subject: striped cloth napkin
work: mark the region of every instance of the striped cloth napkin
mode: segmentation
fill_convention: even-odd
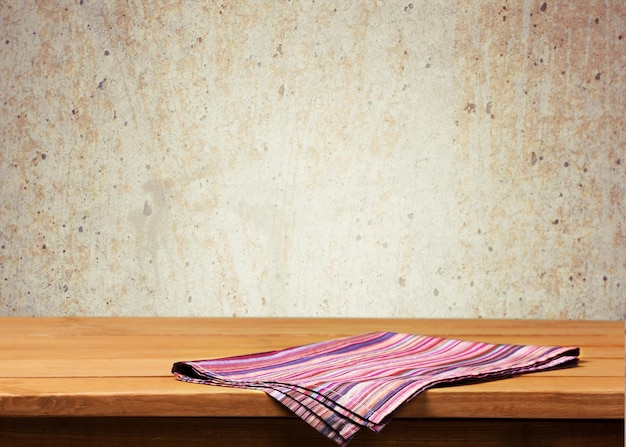
[[[275,351],[216,359],[178,362],[173,365],[172,372],[178,380],[195,383],[261,390],[280,402],[317,430],[340,446],[345,446],[363,426],[377,433],[388,423],[397,408],[422,392],[437,385],[466,381],[502,378],[514,375],[573,365],[577,362],[579,348],[569,347],[493,344],[436,337],[389,332],[374,332]]]

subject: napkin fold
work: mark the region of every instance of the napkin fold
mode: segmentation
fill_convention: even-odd
[[[572,347],[496,344],[420,335],[389,332],[373,332],[279,350],[224,358],[175,362],[171,370],[178,380],[194,383],[261,390],[280,402],[314,428],[340,446],[345,446],[364,426],[377,433],[384,428],[397,408],[424,391],[437,385],[452,384],[468,381],[498,379],[515,375],[574,365],[578,360],[579,348]]]

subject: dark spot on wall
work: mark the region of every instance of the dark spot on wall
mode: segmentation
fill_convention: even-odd
[[[617,165],[621,165],[621,159],[618,159],[616,162]]]
[[[597,24],[599,24],[599,18],[596,18],[594,22]]]
[[[104,53],[105,56],[111,55],[110,54],[109,50],[105,50]]]
[[[80,225],[78,229],[79,233],[82,233],[83,231],[83,227],[81,226]]]
[[[569,168],[569,162],[565,161],[563,165],[563,166],[567,168],[568,166]]]
[[[468,112],[469,113],[475,113],[476,109],[476,104],[472,103],[468,103],[465,107],[464,110]]]
[[[531,165],[535,165],[537,161],[537,157],[535,152],[533,151],[531,154]]]
[[[547,3],[545,2],[543,3],[542,4],[540,8],[541,11],[544,12],[547,10]]]
[[[145,201],[143,210],[143,214],[146,216],[150,216],[152,213],[152,208],[148,201]]]
[[[404,277],[398,277],[397,281],[400,286],[404,287],[406,285],[406,281]]]
[[[605,281],[605,283],[608,279],[608,277],[607,276],[603,276],[603,281]]]
[[[46,244],[43,244],[42,247],[42,249],[46,250],[47,248]]]
[[[102,90],[104,87],[104,85],[107,79],[105,78],[101,81],[100,81],[97,87],[97,88]]]
[[[600,80],[601,76],[601,73],[600,72],[596,74],[595,77],[596,80]]]
[[[47,156],[45,155],[47,154],[43,153],[41,155],[42,160],[45,160]]]
[[[555,225],[559,224],[559,219],[554,219],[556,220],[553,220],[552,224]]]

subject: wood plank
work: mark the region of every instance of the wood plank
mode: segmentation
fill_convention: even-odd
[[[317,335],[302,335],[294,338],[284,334],[259,334],[201,335],[190,337],[180,337],[169,335],[130,334],[126,335],[84,335],[79,337],[65,334],[30,336],[5,335],[0,337],[0,351],[16,358],[33,357],[45,352],[48,357],[67,352],[75,352],[83,354],[90,352],[94,355],[113,352],[118,356],[127,353],[133,356],[146,355],[166,349],[175,352],[188,351],[192,349],[205,356],[217,349],[217,355],[231,355],[283,348],[329,339],[334,337]],[[593,350],[612,348],[613,358],[624,358],[624,341],[622,335],[574,334],[548,335],[544,334],[506,335],[479,335],[468,333],[455,335],[461,339],[497,343],[573,346],[580,347],[585,355],[593,356]]]
[[[139,378],[82,378],[0,379],[0,416],[243,416],[286,416],[282,407],[262,392],[179,382],[170,377]],[[404,417],[490,417],[533,418],[539,414],[545,418],[624,418],[624,382],[622,377],[597,377],[593,380],[583,377],[566,377],[550,380],[529,376],[458,386],[431,389],[409,402],[400,412]]]
[[[291,447],[296,444],[311,447],[327,447],[333,444],[302,422],[292,418],[118,418],[0,418],[0,437],[3,441],[3,446],[22,447],[82,447],[86,445],[93,447],[148,445],[152,447],[179,447],[185,445],[203,446],[258,447]],[[376,447],[392,445],[398,447],[502,447],[550,446],[555,447],[624,447],[624,421],[582,420],[564,420],[450,419],[446,420],[428,419],[398,419],[393,420],[381,433],[374,434],[364,428],[351,442],[350,447]]]
[[[63,334],[79,336],[84,335],[118,335],[141,334],[166,335],[245,335],[268,334],[337,336],[354,334],[369,331],[388,330],[444,336],[454,336],[458,334],[492,335],[573,334],[607,334],[612,337],[618,334],[624,335],[624,323],[616,321],[491,320],[451,319],[378,319],[356,318],[352,319],[338,318],[121,318],[31,317],[3,317],[0,326],[0,336],[7,335],[27,336]]]
[[[140,351],[163,348],[171,349],[176,347],[180,349],[190,346],[207,350],[211,348],[256,350],[261,349],[279,349],[326,340],[337,337],[313,335],[304,335],[293,338],[284,334],[265,334],[259,333],[255,335],[246,334],[238,335],[198,335],[187,338],[164,335],[131,334],[125,335],[85,335],[78,337],[73,335],[59,334],[48,336],[0,336],[0,350],[22,352],[22,355],[29,355],[22,350],[45,351],[51,348],[63,350],[88,350],[96,346],[122,352],[128,350]],[[506,335],[478,335],[470,333],[456,335],[456,339],[493,343],[551,345],[586,347],[614,347],[623,354],[624,343],[616,336],[610,337],[605,334],[599,335],[590,334],[582,335],[574,334],[548,335],[544,334]],[[125,343],[128,339],[133,343]]]
[[[70,353],[59,358],[46,358],[16,359],[6,358],[0,360],[0,378],[19,377],[23,378],[62,377],[133,377],[156,376],[170,376],[174,359],[191,359],[196,358],[193,352],[168,355],[168,352],[161,352],[162,357],[156,355],[143,357],[127,355],[127,358],[108,358],[101,352],[103,358],[84,357],[75,353]],[[624,359],[589,359],[585,358],[575,367],[532,373],[544,377],[593,377],[597,376],[618,377],[624,377]]]
[[[193,360],[255,353],[265,351],[268,347],[249,345],[243,342],[238,346],[227,346],[218,343],[213,346],[196,346],[192,344],[185,346],[180,345],[149,346],[114,349],[106,343],[94,343],[89,348],[66,346],[60,347],[50,346],[45,349],[8,349],[0,350],[3,359],[7,361],[32,360],[44,360],[75,361],[105,359],[130,360],[139,357],[149,359],[167,359],[169,363],[182,360]],[[586,361],[613,360],[624,360],[623,352],[618,348],[582,346],[579,358]],[[122,339],[119,344],[124,344]]]

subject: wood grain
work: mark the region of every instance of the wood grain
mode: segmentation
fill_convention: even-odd
[[[283,416],[288,414],[275,401],[259,391],[197,385],[178,382],[170,378],[92,378],[68,379],[64,378],[0,379],[0,416],[25,416],[34,415],[57,416]],[[532,377],[516,377],[503,384],[501,380],[468,385],[432,389],[402,407],[398,414],[408,417],[467,417],[468,413],[476,417],[508,417],[523,418],[538,414],[545,418],[623,418],[623,378],[603,377],[591,384],[588,378],[562,378],[550,381]]]
[[[394,423],[379,438],[366,434],[355,445],[375,445],[398,429],[395,445],[409,445],[413,435],[427,436],[421,445],[437,445],[434,439],[449,436],[476,440],[462,445],[608,445],[618,439],[624,416],[624,323],[617,322],[582,321],[343,319],[64,318],[37,318],[12,317],[0,319],[0,440],[12,440],[1,445],[81,445],[88,433],[85,427],[101,434],[101,445],[122,445],[124,437],[150,436],[169,446],[185,433],[184,427],[201,436],[209,436],[232,445],[247,445],[254,436],[254,445],[292,445],[295,438],[306,439],[307,445],[328,444],[263,392],[176,382],[169,371],[175,361],[227,356],[272,350],[369,331],[388,330],[500,343],[563,345],[581,347],[581,360],[576,367],[523,375],[507,379],[431,389],[399,408]],[[515,444],[493,441],[509,435],[531,442]],[[534,436],[560,440],[542,444],[534,441]],[[569,436],[580,430],[587,438]]]

